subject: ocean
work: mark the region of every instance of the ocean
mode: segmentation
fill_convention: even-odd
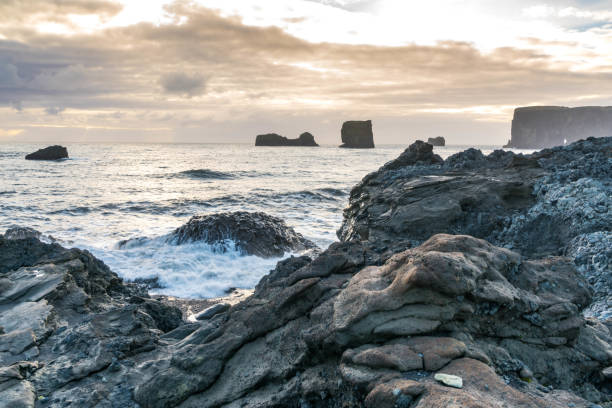
[[[127,280],[158,277],[163,287],[154,293],[193,298],[221,296],[229,288],[252,288],[279,260],[240,255],[237,251],[218,252],[204,243],[173,245],[161,240],[150,240],[146,245],[124,249],[118,249],[118,242],[129,238],[162,236],[182,225],[193,215],[230,211],[262,211],[282,218],[297,231],[324,248],[337,239],[335,233],[341,224],[343,208],[347,205],[350,189],[366,175],[399,155],[408,145],[379,146],[374,149],[341,149],[334,146],[308,147],[256,147],[244,144],[66,144],[71,159],[56,162],[26,161],[23,156],[45,145],[0,143],[0,232],[15,226],[27,226],[51,236],[64,246],[86,249],[105,262],[115,272]],[[468,146],[435,147],[435,152],[444,158]],[[494,146],[478,146],[487,155]]]

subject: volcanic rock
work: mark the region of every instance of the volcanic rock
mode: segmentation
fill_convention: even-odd
[[[188,242],[201,241],[216,245],[223,251],[232,245],[244,254],[253,255],[266,258],[282,256],[284,253],[316,248],[315,244],[305,238],[290,227],[282,219],[260,212],[233,212],[229,213],[219,213],[192,217],[187,223],[176,230],[170,235],[170,239],[177,244]]]
[[[342,241],[361,240],[380,252],[396,250],[418,245],[436,233],[468,234],[517,251],[526,256],[569,255],[576,259],[580,270],[594,286],[596,304],[590,307],[590,315],[606,318],[612,315],[609,266],[609,233],[612,229],[612,138],[590,138],[571,145],[549,149],[526,156],[498,150],[485,157],[479,150],[471,149],[451,156],[444,161],[432,153],[430,145],[417,141],[397,158],[364,178],[351,192],[350,198],[338,236]]]
[[[283,136],[274,133],[259,135],[256,138],[255,146],[309,146],[314,147],[319,145],[314,141],[314,137],[310,132],[305,132],[300,135],[297,139],[289,139]]]
[[[429,138],[428,139],[427,143],[431,144],[433,146],[445,146],[445,138],[441,136],[437,136],[439,137]]]
[[[340,147],[353,148],[374,148],[373,134],[372,129],[372,123],[370,119],[366,121],[348,121],[343,123],[341,130],[341,139],[343,143]]]
[[[53,145],[36,151],[25,156],[25,160],[58,160],[68,158],[68,152],[66,148],[62,146],[57,145]]]

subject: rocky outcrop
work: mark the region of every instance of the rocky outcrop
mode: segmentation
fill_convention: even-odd
[[[445,146],[445,138],[441,136],[437,136],[439,137],[429,138],[428,139],[427,143],[431,144],[433,146]]]
[[[57,145],[53,145],[36,151],[25,156],[25,160],[57,160],[64,159],[68,158],[68,152],[66,147],[61,146]]]
[[[343,123],[341,130],[341,139],[343,144],[339,147],[354,148],[375,148],[374,144],[371,119],[366,121],[348,121]]]
[[[239,212],[217,213],[192,217],[188,222],[171,233],[163,237],[153,239],[162,239],[167,242],[179,245],[190,242],[204,242],[212,245],[214,249],[224,252],[230,249],[235,249],[246,255],[253,255],[265,258],[280,257],[289,252],[298,252],[317,248],[315,244],[304,237],[286,224],[282,219],[260,212]],[[122,241],[118,244],[118,248],[128,248],[142,245],[152,240],[148,238],[136,238]]]
[[[182,323],[180,310],[165,305],[152,299],[123,282],[101,262],[86,251],[63,248],[56,244],[46,244],[33,237],[10,239],[0,236],[0,406],[33,407],[39,404],[54,406],[94,406],[93,401],[108,401],[107,406],[134,406],[121,401],[131,400],[129,388],[122,386],[101,394],[97,390],[106,373],[120,373],[128,357],[135,357],[155,349],[163,334],[176,328]]]
[[[575,394],[580,394],[595,402],[610,400],[599,372],[612,361],[609,329],[602,324],[584,319],[579,312],[591,300],[587,284],[566,257],[527,261],[518,254],[468,236],[436,235],[419,247],[402,252],[387,259],[358,243],[336,243],[307,265],[297,258],[281,264],[257,286],[254,296],[205,322],[178,345],[171,357],[140,365],[143,376],[133,395],[143,407],[277,407],[300,406],[410,407],[461,406],[592,407],[592,403]],[[462,378],[462,389],[448,387],[434,379],[435,374],[455,375]]]
[[[300,135],[297,139],[289,139],[283,136],[274,133],[259,135],[256,138],[255,146],[299,146],[314,147],[319,146],[315,141],[314,137],[310,132],[305,132]]]
[[[452,156],[444,161],[432,153],[430,145],[419,141],[407,149],[400,157],[367,176],[353,189],[338,236],[344,241],[357,240],[364,241],[381,251],[393,251],[417,245],[437,233],[468,234],[517,251],[530,258],[551,255],[572,255],[588,278],[600,283],[595,287],[598,317],[612,316],[612,308],[606,279],[594,278],[594,274],[601,276],[602,263],[588,260],[594,246],[584,245],[584,237],[600,232],[597,245],[604,245],[608,235],[602,232],[612,231],[612,138],[591,138],[568,146],[549,149],[526,156],[498,150],[485,157],[479,150],[470,149]],[[598,257],[605,263],[605,251]]]
[[[612,107],[599,107],[593,106],[572,108],[553,106],[530,106],[515,109],[512,122],[511,139],[506,147],[530,149],[536,149],[564,145],[589,137],[601,137],[612,136]]]

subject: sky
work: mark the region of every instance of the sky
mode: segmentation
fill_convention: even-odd
[[[292,138],[307,130],[322,144],[339,144],[342,121],[372,119],[376,144],[402,144],[441,135],[451,144],[501,145],[509,139],[512,114],[516,106],[539,105],[612,105],[612,0],[500,1],[484,0],[190,0],[0,0],[0,142],[253,142],[256,134],[274,132]]]

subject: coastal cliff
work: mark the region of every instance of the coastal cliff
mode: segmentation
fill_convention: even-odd
[[[568,144],[587,137],[599,137],[612,136],[612,107],[603,107],[591,106],[574,108],[551,106],[530,106],[515,109],[512,122],[511,139],[506,147],[530,149],[536,149],[563,145]]]
[[[612,138],[589,139],[564,147],[545,150],[526,156],[498,150],[487,157],[474,148],[442,160],[428,143],[416,142],[397,158],[364,178],[352,191],[337,242],[318,255],[283,259],[257,286],[253,295],[240,303],[204,311],[195,322],[182,322],[178,310],[148,297],[142,290],[121,280],[88,252],[42,243],[37,237],[11,232],[0,238],[1,370],[0,382],[5,400],[20,406],[147,407],[401,407],[420,408],[453,406],[564,407],[590,408],[612,404],[610,381],[612,361],[608,252],[611,245]]]

